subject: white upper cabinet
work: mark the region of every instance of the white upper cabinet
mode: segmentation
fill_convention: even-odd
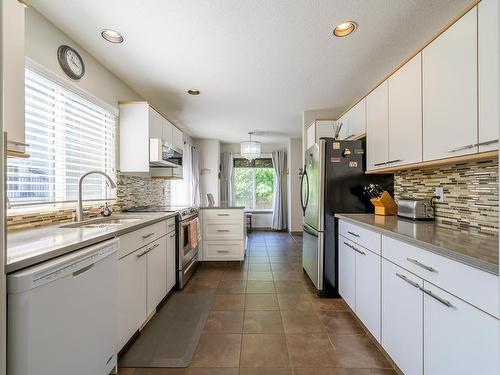
[[[388,148],[388,82],[386,80],[367,96],[366,101],[367,145],[367,169],[375,169],[389,166],[387,163],[389,161]]]
[[[130,173],[134,172],[147,173],[151,172],[149,164],[149,160],[150,138],[162,139],[165,143],[171,144],[182,150],[183,146],[183,133],[175,127],[164,117],[146,102],[124,102],[119,105],[120,113],[120,171]],[[161,168],[161,173],[158,173],[158,167],[155,170],[157,176],[167,177],[182,177],[182,172],[182,168],[175,168],[175,173],[170,169]],[[177,176],[176,173],[180,173],[181,175]]]
[[[486,151],[493,150],[498,148],[499,114],[499,105],[500,101],[499,88],[499,9],[498,0],[482,0],[478,5],[478,32],[479,96],[479,151]]]
[[[183,135],[182,131],[173,125],[171,125],[172,127],[172,144],[174,147],[179,149],[182,150],[184,144]]]
[[[309,148],[315,144],[319,144],[319,139],[323,137],[328,137],[332,138],[335,136],[335,132],[337,124],[337,121],[331,120],[315,120],[307,129],[306,134],[307,140],[307,148]],[[344,123],[339,134],[339,139],[345,139],[348,135],[348,130]]]
[[[25,98],[24,94],[25,78],[25,8],[21,3],[16,0],[5,0],[0,3],[1,9],[2,40],[0,44],[2,49],[0,56],[2,56],[3,87],[4,95],[2,96],[3,102],[3,117],[4,129],[7,133],[7,149],[11,151],[25,153]]]
[[[477,69],[477,8],[475,7],[460,19],[423,50],[423,161],[457,156],[477,152]]]
[[[390,77],[388,81],[389,109],[389,129],[388,133],[389,139],[388,143],[389,151],[388,159],[391,161],[390,166],[420,162],[422,161],[422,107],[421,62],[421,54],[419,53]]]
[[[347,113],[337,120],[337,125],[335,126],[341,126],[339,134],[339,138],[342,139],[349,137],[350,133],[350,122],[349,113]]]
[[[349,121],[349,131],[348,138],[356,137],[366,132],[366,99],[364,98],[359,102],[347,113]]]

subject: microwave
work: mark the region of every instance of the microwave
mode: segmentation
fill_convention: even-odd
[[[165,142],[161,139],[156,138],[152,138],[150,141],[150,166],[159,167],[182,168],[182,159],[183,157],[182,150],[177,148],[172,145]]]

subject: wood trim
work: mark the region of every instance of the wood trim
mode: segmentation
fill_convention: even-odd
[[[430,44],[447,30],[468,12],[480,3],[481,0],[473,0],[472,3],[463,10],[457,15],[440,31],[434,36],[426,42],[418,49],[395,68],[391,71],[380,81],[371,89],[364,95],[355,101],[351,106],[338,116],[339,119],[348,112],[355,106],[364,99],[379,86],[386,80],[407,63],[414,57],[420,53]]]
[[[9,159],[9,157],[18,158],[30,158],[30,154],[28,154],[24,152],[9,150],[7,150],[6,154]]]
[[[448,158],[434,160],[403,165],[399,165],[391,167],[383,168],[364,172],[367,174],[375,174],[390,173],[402,170],[417,169],[426,169],[444,165],[448,165],[452,164],[463,163],[488,159],[493,158],[498,158],[499,150],[492,150],[494,151],[489,151],[465,155]]]

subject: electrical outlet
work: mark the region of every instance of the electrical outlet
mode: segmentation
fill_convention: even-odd
[[[443,203],[444,201],[444,191],[443,187],[436,187],[435,190],[435,196],[439,197],[440,198],[436,198],[436,202]]]

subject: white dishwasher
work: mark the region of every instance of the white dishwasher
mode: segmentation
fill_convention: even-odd
[[[12,274],[7,276],[8,302],[8,358],[8,375],[107,375],[115,369],[117,361],[116,354],[117,320],[117,275],[119,239],[113,239],[71,253]]]

